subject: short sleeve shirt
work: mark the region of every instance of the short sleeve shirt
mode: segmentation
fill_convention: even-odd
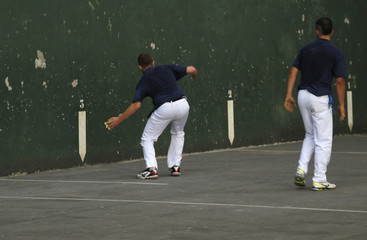
[[[334,78],[347,77],[346,69],[344,57],[341,51],[329,40],[319,38],[319,39],[312,43],[305,46],[299,51],[295,61],[292,65],[301,71],[301,80],[298,89],[305,89],[317,96],[328,95],[332,93],[331,84]]]
[[[163,104],[167,102],[172,101],[179,98],[184,96],[184,93],[178,85],[177,81],[186,75],[187,66],[169,65],[162,65],[160,66],[152,67],[146,70],[143,77],[139,81],[136,87],[135,96],[134,94],[133,102],[142,102],[145,97],[151,97],[153,101],[154,109],[156,109]]]

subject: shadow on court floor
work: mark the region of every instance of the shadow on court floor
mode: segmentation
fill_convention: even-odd
[[[332,159],[328,169],[328,180],[338,185],[335,191],[311,192],[311,179],[313,171],[313,160],[310,165],[310,172],[306,179],[308,184],[305,189],[298,188],[292,183],[302,142],[215,151],[195,154],[184,155],[181,177],[170,177],[167,169],[165,157],[159,159],[160,168],[158,180],[139,180],[135,178],[137,171],[144,169],[144,161],[140,160],[46,172],[22,176],[0,178],[0,239],[48,239],[187,239],[308,239],[367,239],[367,135],[347,135],[334,138]]]

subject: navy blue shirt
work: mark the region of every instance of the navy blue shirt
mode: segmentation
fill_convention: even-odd
[[[344,57],[341,51],[329,40],[319,38],[319,39],[301,48],[293,64],[293,66],[301,71],[301,80],[298,89],[305,89],[317,96],[328,95],[332,93],[331,85],[333,77],[337,78],[341,77],[345,78],[347,74]]]
[[[163,104],[167,102],[172,101],[184,96],[184,94],[176,81],[180,79],[186,75],[187,66],[167,65],[158,66],[149,68],[145,71],[144,75],[139,81],[136,87],[135,96],[134,94],[133,102],[142,102],[145,97],[151,97],[154,105],[154,109],[156,109]]]

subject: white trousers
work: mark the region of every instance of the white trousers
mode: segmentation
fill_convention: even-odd
[[[182,153],[184,144],[184,128],[188,117],[189,111],[189,105],[186,99],[182,99],[174,102],[168,102],[162,105],[156,110],[152,114],[149,119],[145,127],[141,140],[141,145],[143,149],[144,158],[146,162],[146,167],[154,167],[158,168],[158,166],[155,153],[154,144],[167,126],[171,123],[171,140],[167,156],[167,161],[168,169],[176,165],[180,166],[182,157]]]
[[[298,101],[299,109],[303,119],[305,131],[306,132],[300,156],[298,168],[301,168],[306,174],[308,171],[308,165],[311,159],[313,153],[315,153],[314,160],[314,174],[313,181],[318,182],[326,182],[327,180],[326,174],[328,165],[330,161],[331,152],[332,148],[333,130],[332,109],[328,107],[329,99],[327,95],[318,97],[305,90],[300,90],[298,94]]]

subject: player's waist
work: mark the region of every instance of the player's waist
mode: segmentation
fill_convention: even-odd
[[[155,101],[154,104],[154,110],[158,109],[160,106],[166,103],[171,103],[179,101],[183,99],[186,99],[186,96],[182,95],[182,96],[169,99],[170,98],[166,99],[162,99],[159,101]]]
[[[186,96],[183,96],[176,98],[170,101],[166,101],[169,102],[174,102],[178,101],[182,99],[186,99]]]

